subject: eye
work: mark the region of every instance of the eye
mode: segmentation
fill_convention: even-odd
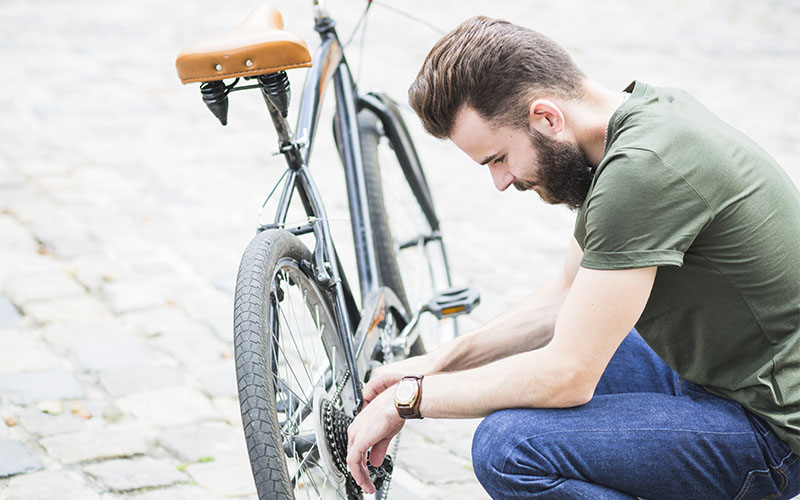
[[[497,158],[492,162],[495,164],[499,164],[504,162],[505,160],[505,155],[504,155]]]

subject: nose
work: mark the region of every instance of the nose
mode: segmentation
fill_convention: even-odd
[[[509,170],[505,162],[498,165],[490,165],[490,173],[496,187],[500,192],[504,191],[514,182],[515,178],[513,174]]]

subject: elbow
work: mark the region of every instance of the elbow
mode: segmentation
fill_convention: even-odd
[[[589,373],[584,369],[567,370],[562,379],[562,383],[558,385],[559,389],[558,394],[554,399],[554,406],[559,407],[572,407],[584,405],[592,399],[598,382],[598,378]]]

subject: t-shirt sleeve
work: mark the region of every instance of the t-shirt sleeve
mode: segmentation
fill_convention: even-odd
[[[584,205],[581,217],[585,225],[583,233],[583,257],[580,265],[587,268],[604,270],[636,268],[667,265],[682,266],[684,254],[700,232],[712,220],[712,212],[703,196],[675,169],[662,160],[656,153],[647,150],[634,149],[617,152],[605,166]]]

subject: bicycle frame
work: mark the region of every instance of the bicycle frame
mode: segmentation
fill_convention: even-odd
[[[400,316],[402,326],[408,322],[409,314],[395,294],[388,288],[380,286],[377,259],[372,235],[363,168],[357,114],[360,107],[370,107],[383,122],[394,122],[389,111],[376,99],[360,98],[331,18],[323,14],[315,18],[315,29],[320,34],[321,42],[312,59],[313,63],[305,81],[294,137],[288,123],[268,96],[263,94],[279,137],[280,151],[285,157],[289,168],[282,188],[274,223],[261,226],[259,230],[277,228],[286,229],[295,234],[314,233],[316,241],[314,251],[314,277],[332,296],[340,339],[345,355],[355,399],[355,410],[360,407],[362,400],[359,373],[367,368],[364,354],[369,355],[377,340],[375,336],[367,343],[371,327],[391,309]],[[337,127],[342,132],[339,145],[344,166],[362,303],[361,312],[357,308],[334,248],[325,208],[308,166],[324,96],[332,81],[335,89]],[[309,218],[307,224],[286,228],[287,215],[295,190]],[[435,231],[438,235],[438,222],[433,215]],[[416,170],[422,172],[414,152]],[[433,213],[432,206],[426,196],[425,200]]]

